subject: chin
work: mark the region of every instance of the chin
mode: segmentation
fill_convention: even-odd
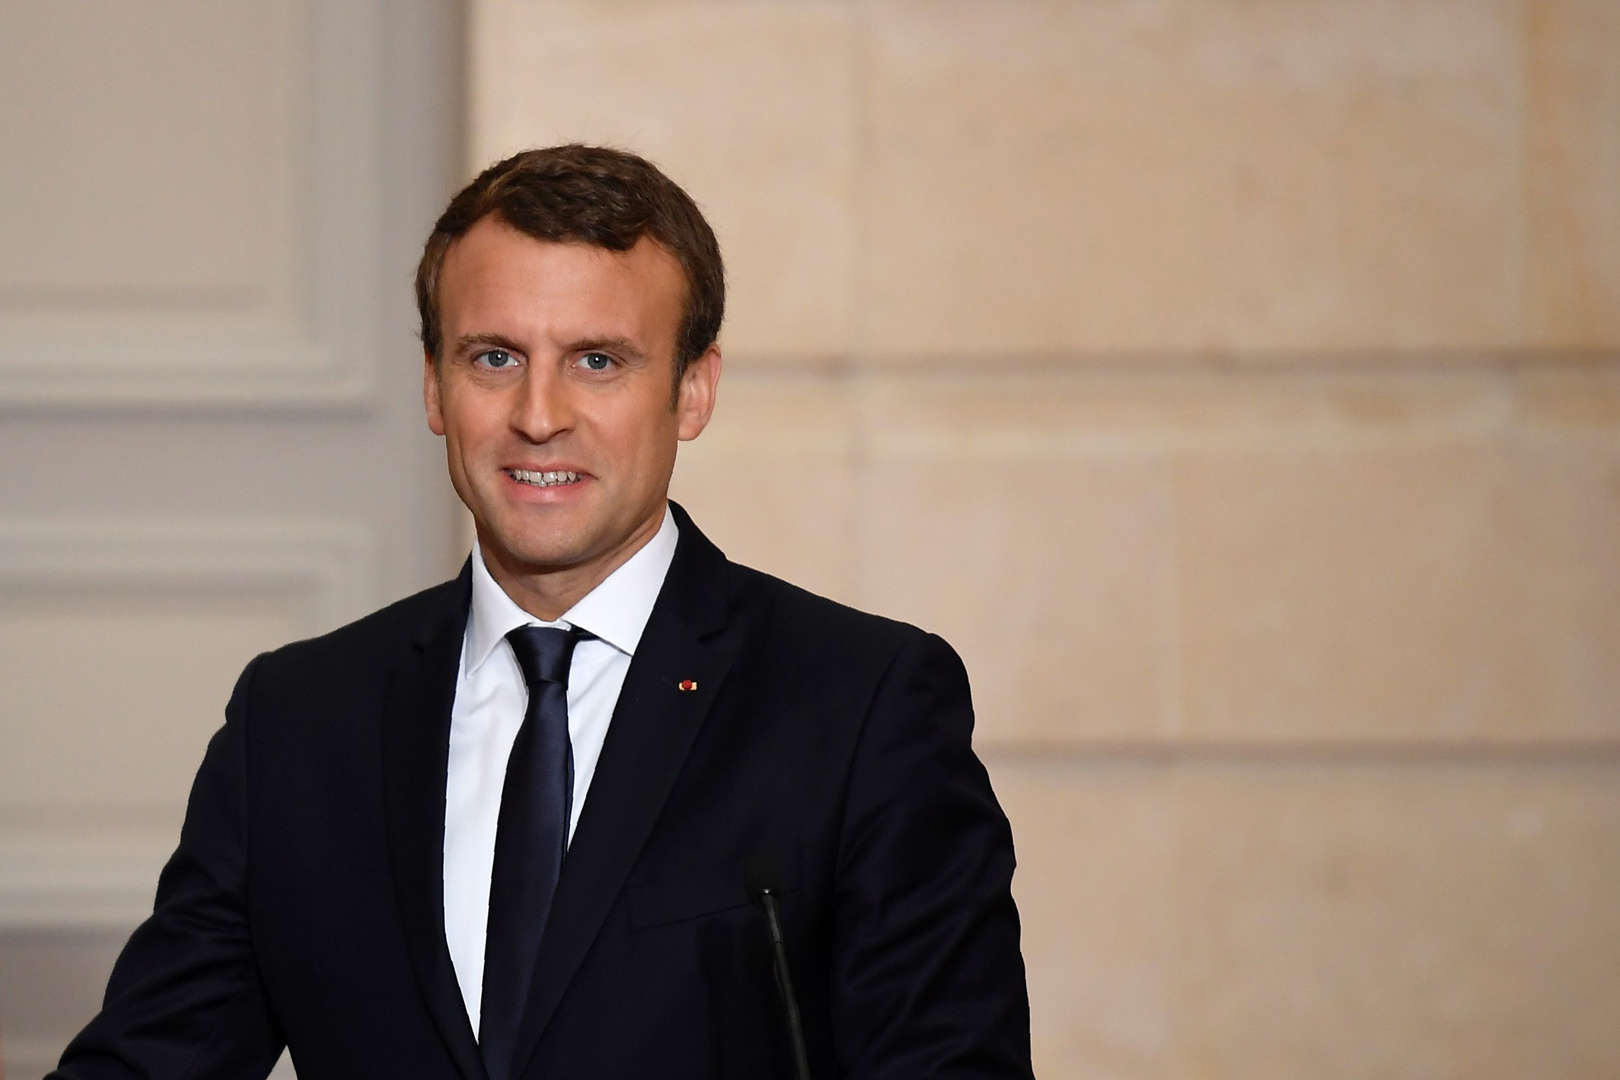
[[[535,572],[545,572],[565,569],[580,562],[579,553],[566,545],[521,543],[516,545],[502,544],[495,548],[501,561],[515,570]]]

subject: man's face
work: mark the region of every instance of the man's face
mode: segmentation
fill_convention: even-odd
[[[539,241],[487,216],[449,247],[439,277],[437,301],[442,336],[439,362],[425,364],[424,393],[429,427],[444,438],[453,487],[471,511],[491,575],[521,604],[535,593],[570,604],[613,571],[654,534],[661,523],[678,440],[695,438],[706,425],[713,406],[721,359],[714,347],[688,366],[672,399],[677,334],[684,304],[684,279],[675,257],[647,237],[623,254],[585,244]]]

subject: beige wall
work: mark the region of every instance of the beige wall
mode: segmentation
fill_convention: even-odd
[[[571,138],[627,144],[665,165],[710,210],[728,257],[733,287],[720,418],[682,458],[676,492],[729,553],[841,598],[940,630],[965,654],[979,695],[979,743],[1016,828],[1038,1072],[1053,1078],[1620,1076],[1620,412],[1620,7],[1607,0],[1182,0],[1175,2],[528,3],[484,0],[473,5],[470,169],[520,147]]]

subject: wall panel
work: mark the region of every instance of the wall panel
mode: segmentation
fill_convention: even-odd
[[[188,527],[86,521],[77,526],[13,520],[0,527],[0,611],[0,682],[15,688],[6,708],[8,754],[0,768],[0,927],[131,923],[148,909],[160,859],[173,846],[190,781],[209,735],[217,728],[235,676],[254,654],[354,617],[368,598],[372,540],[364,531],[344,524],[195,523]]]
[[[1617,764],[1613,757],[1522,765],[1511,762],[1307,761],[1284,767],[1218,762],[1179,772],[1175,784],[1178,929],[1173,1018],[1178,1050],[1177,1075],[1222,1078],[1355,1077],[1604,1077],[1620,1071],[1620,1038],[1612,1021],[1620,1007],[1620,945],[1612,931],[1612,913],[1620,902],[1620,807],[1614,796]]]
[[[886,2],[869,8],[868,183],[863,184],[859,347],[885,355],[962,350],[1440,348],[1531,343],[1522,315],[1525,258],[1522,197],[1524,84],[1516,2],[1242,4],[1198,1],[1172,4],[1026,2],[1004,5]]]
[[[974,375],[867,380],[863,385],[859,520],[860,605],[934,629],[959,648],[975,681],[978,739],[984,744],[1023,740],[1058,744],[1079,740],[1158,740],[1172,736],[1176,726],[1175,527],[1169,461],[1163,449],[1123,420],[1107,431],[1083,430],[1071,421],[1076,412],[1103,411],[1119,395],[1116,382],[1055,375]]]
[[[172,408],[368,405],[376,368],[352,351],[365,335],[354,323],[352,305],[365,297],[349,253],[374,235],[375,220],[355,189],[376,181],[367,158],[368,92],[378,77],[376,44],[382,9],[373,3],[315,5],[287,0],[238,7],[179,0],[136,6],[97,0],[86,4],[29,6],[9,27],[0,51],[0,135],[22,151],[0,199],[0,228],[10,239],[0,258],[0,407]]]
[[[987,761],[995,788],[1013,827],[1018,861],[1013,890],[1019,907],[1031,1004],[1035,1075],[1155,1080],[1172,1076],[1171,1000],[1177,964],[1175,832],[1170,771],[1161,763],[1138,761],[1126,763],[991,751]]]

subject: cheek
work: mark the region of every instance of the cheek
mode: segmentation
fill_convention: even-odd
[[[648,464],[647,477],[649,482],[659,479],[658,474],[669,467],[674,460],[676,440],[676,426],[671,416],[664,414],[654,419],[649,418],[635,434],[637,444],[635,451],[640,460]]]
[[[495,427],[489,407],[481,407],[476,400],[459,402],[453,397],[443,401],[441,411],[448,438],[466,452],[473,452],[490,441],[490,433]]]

